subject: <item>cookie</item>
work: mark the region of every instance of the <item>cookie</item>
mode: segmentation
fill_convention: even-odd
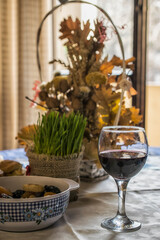
[[[5,161],[1,161],[0,164],[0,168],[4,173],[6,175],[11,173],[15,171],[15,170],[22,169],[22,165],[18,162],[10,160],[3,160]]]
[[[33,192],[37,193],[42,192],[44,191],[44,187],[42,185],[34,184],[24,184],[23,186],[23,190],[29,192]]]
[[[32,195],[34,194],[31,192],[27,192],[27,191],[23,193],[21,197],[22,198],[28,198]]]
[[[44,198],[45,196],[56,195],[56,193],[50,192],[45,192],[44,194]]]
[[[21,166],[20,168],[13,171],[10,173],[4,175],[8,176],[22,176],[23,175],[22,168]]]
[[[28,197],[31,198],[36,198],[36,196],[32,194]]]
[[[0,187],[0,196],[3,192],[4,193],[7,195],[12,196],[12,193],[7,189],[1,186]]]

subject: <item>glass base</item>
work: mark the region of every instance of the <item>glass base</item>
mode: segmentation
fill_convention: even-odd
[[[102,221],[101,225],[102,227],[111,231],[118,232],[130,232],[139,230],[141,227],[141,223],[137,221],[131,220],[126,216],[117,215],[117,216],[111,219],[107,219],[107,218]]]

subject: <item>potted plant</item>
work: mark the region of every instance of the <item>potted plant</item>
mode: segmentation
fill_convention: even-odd
[[[53,177],[62,178],[69,178],[77,181],[79,173],[79,168],[80,162],[83,157],[83,151],[82,142],[85,128],[86,124],[86,119],[82,115],[78,113],[76,114],[72,112],[68,117],[64,112],[63,117],[57,112],[52,111],[48,113],[41,116],[43,117],[39,117],[37,123],[34,128],[33,141],[32,145],[28,146],[27,151],[27,155],[29,160],[30,172],[31,175],[36,175]]]

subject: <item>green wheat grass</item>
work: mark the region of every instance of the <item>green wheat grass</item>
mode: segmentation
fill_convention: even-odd
[[[81,150],[83,137],[86,125],[86,118],[84,118],[80,113],[74,114],[76,113],[72,113],[67,117],[64,113],[62,117],[58,112],[51,111],[48,115],[42,115],[42,118],[40,118],[40,114],[37,122],[37,126],[35,130],[36,132],[34,136],[34,140],[35,152],[38,154],[45,154],[57,156],[66,156],[75,153],[79,153]]]

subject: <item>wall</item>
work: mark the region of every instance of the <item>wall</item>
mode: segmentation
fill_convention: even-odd
[[[147,86],[146,89],[146,129],[148,140],[150,146],[160,146],[160,86]]]

